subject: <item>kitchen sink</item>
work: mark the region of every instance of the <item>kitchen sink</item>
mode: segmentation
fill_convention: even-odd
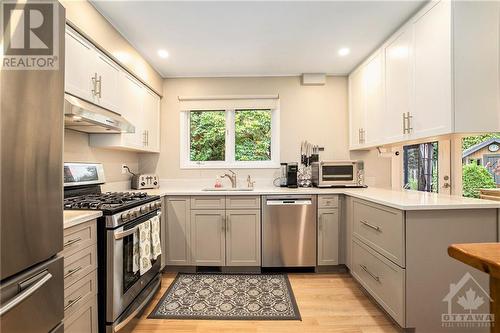
[[[249,187],[243,188],[219,188],[212,187],[208,188],[203,188],[202,191],[252,191],[255,189],[253,188],[247,188]]]

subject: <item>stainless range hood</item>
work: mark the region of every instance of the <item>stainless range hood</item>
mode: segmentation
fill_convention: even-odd
[[[119,114],[100,107],[74,96],[65,93],[64,111],[65,119],[65,128],[71,129],[82,132],[91,133],[135,133],[135,127]]]

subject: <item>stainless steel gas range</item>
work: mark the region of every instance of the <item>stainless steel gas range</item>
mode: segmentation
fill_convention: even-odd
[[[143,276],[133,268],[134,250],[134,236],[140,225],[161,214],[161,202],[159,196],[148,195],[143,192],[112,192],[102,193],[100,187],[104,182],[104,176],[102,164],[76,163],[65,163],[64,172],[65,199],[64,204],[65,209],[82,210],[99,210],[103,212],[103,216],[99,219],[97,229],[98,237],[98,294],[99,332],[118,332],[140,313],[151,299],[160,286],[160,267],[161,255],[151,262],[152,266]]]

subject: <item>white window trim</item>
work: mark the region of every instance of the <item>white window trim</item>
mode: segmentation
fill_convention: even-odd
[[[219,169],[232,168],[236,169],[259,168],[280,168],[280,112],[279,108],[271,109],[271,161],[235,161],[234,126],[234,120],[235,108],[223,110],[226,112],[226,126],[226,161],[206,161],[204,162],[190,161],[190,150],[189,139],[190,135],[189,112],[192,110],[182,110],[180,114],[180,169]]]

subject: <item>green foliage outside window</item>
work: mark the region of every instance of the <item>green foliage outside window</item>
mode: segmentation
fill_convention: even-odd
[[[463,165],[462,181],[463,181],[463,197],[479,198],[479,189],[486,188],[496,188],[496,185],[491,175],[485,167],[474,163]]]
[[[236,110],[235,115],[234,123],[235,161],[264,161],[271,160],[271,110]],[[192,111],[189,113],[190,121],[190,161],[225,161],[226,157],[226,115],[225,111]]]
[[[192,111],[190,114],[190,157],[191,161],[225,161],[225,111]]]
[[[500,138],[500,132],[496,133],[489,133],[485,134],[466,137],[463,138],[462,143],[462,150],[465,150],[475,145],[486,141],[493,138]]]
[[[255,110],[240,110],[235,113],[235,157],[236,161],[265,161],[271,159],[271,111],[267,110],[253,111]]]

